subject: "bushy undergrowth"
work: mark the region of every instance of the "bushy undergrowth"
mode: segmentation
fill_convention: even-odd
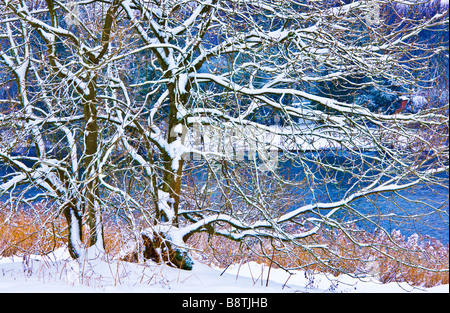
[[[355,230],[352,240],[341,231],[326,230],[296,243],[276,243],[266,240],[254,240],[243,242],[236,242],[226,238],[202,233],[192,236],[188,242],[195,257],[201,262],[225,268],[230,265],[254,261],[274,268],[301,269],[311,272],[326,272],[335,275],[343,273],[360,276],[372,275],[380,279],[382,283],[395,282],[406,282],[415,286],[429,287],[449,283],[449,246],[432,239],[413,235],[405,239],[398,230],[389,235],[382,232],[372,233]],[[48,214],[44,205],[37,205],[33,211],[19,211],[13,215],[10,211],[0,211],[0,257],[30,254],[46,254],[66,244],[67,226],[62,218],[56,218]],[[123,230],[117,223],[106,223],[104,230],[106,253],[112,257],[118,257],[127,243]]]
[[[65,225],[62,219],[52,219],[50,215],[45,212],[45,204],[34,204],[34,210],[20,210],[14,211],[0,207],[0,256],[5,257],[14,255],[35,254],[46,254],[64,245],[64,231]]]
[[[41,255],[50,253],[56,249],[67,245],[67,225],[65,219],[61,216],[55,216],[51,214],[47,203],[38,203],[33,205],[33,210],[21,210],[13,211],[0,208],[0,257],[6,257],[14,255],[36,254]],[[119,252],[124,243],[121,233],[119,225],[112,223],[106,223],[104,230],[105,247],[106,253],[113,255]],[[86,231],[84,241],[87,242],[87,233]]]
[[[278,268],[293,269],[303,269],[310,272],[327,272],[336,276],[342,273],[358,276],[372,275],[378,278],[382,283],[397,282],[406,282],[414,286],[430,287],[449,283],[449,246],[429,238],[422,238],[416,234],[406,238],[398,231],[394,231],[390,237],[383,233],[373,234],[365,232],[358,232],[357,244],[351,240],[340,231],[333,231],[329,230],[310,237],[295,245],[291,243],[278,246],[272,242],[262,240],[249,243],[238,243],[223,237],[200,234],[191,239],[190,244],[201,251],[198,256],[202,261],[222,267],[226,267],[234,263],[254,261]]]

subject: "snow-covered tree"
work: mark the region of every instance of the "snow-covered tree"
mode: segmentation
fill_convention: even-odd
[[[448,41],[426,46],[416,38],[422,31],[448,28],[448,8],[443,1],[433,13],[419,19],[416,14],[402,15],[390,0],[348,1],[236,0],[231,1],[111,0],[104,1],[0,0],[0,79],[2,86],[1,133],[12,135],[0,143],[0,158],[8,168],[0,187],[10,208],[20,203],[29,204],[41,198],[50,199],[65,217],[69,228],[68,242],[72,257],[77,258],[89,246],[103,252],[104,246],[102,228],[105,215],[115,214],[128,222],[130,234],[146,242],[145,256],[169,261],[183,268],[192,267],[186,242],[193,233],[206,232],[241,241],[266,239],[280,244],[293,243],[314,254],[314,248],[328,249],[320,243],[313,245],[303,240],[325,228],[337,228],[359,245],[353,224],[361,221],[377,228],[380,219],[397,216],[395,212],[364,212],[352,205],[356,200],[377,195],[391,194],[423,183],[448,187],[439,174],[448,172],[448,106],[430,106],[414,114],[392,114],[370,110],[353,96],[359,89],[383,88],[386,80],[403,87],[393,91],[392,100],[420,88],[429,88],[430,77],[422,80],[423,64],[435,55],[448,53]],[[427,212],[449,213],[438,205],[427,204]],[[335,197],[328,189],[345,185],[346,189]],[[400,7],[413,13],[417,3],[413,1]],[[346,161],[338,163],[332,160],[337,154]],[[88,242],[83,241],[83,229],[88,229]],[[287,163],[292,172],[284,171]]]

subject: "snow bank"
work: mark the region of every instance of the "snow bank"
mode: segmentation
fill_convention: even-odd
[[[197,261],[193,271],[184,271],[164,265],[160,265],[150,262],[140,264],[124,262],[119,260],[92,259],[80,261],[70,259],[67,249],[60,249],[49,255],[0,258],[0,292],[25,292],[30,293],[41,292],[150,292],[157,293],[166,292],[189,293],[249,293],[312,292],[316,293],[333,292],[435,292],[449,293],[449,285],[442,285],[431,288],[424,288],[412,287],[405,283],[397,283],[383,284],[372,277],[356,278],[345,275],[337,277],[330,275],[313,273],[302,271],[288,272],[252,262],[232,265],[225,271],[221,268],[210,267]]]

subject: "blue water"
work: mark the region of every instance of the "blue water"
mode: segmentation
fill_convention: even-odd
[[[358,199],[352,202],[349,209],[344,209],[336,216],[344,221],[357,220],[357,212],[367,215],[373,215],[372,221],[381,226],[389,232],[399,229],[406,238],[415,233],[437,239],[444,244],[449,244],[449,197],[448,192],[449,180],[448,173],[442,173],[437,176],[444,181],[442,185],[429,186],[425,184],[421,184],[409,189],[402,190],[396,193],[390,192]],[[341,200],[355,181],[351,179],[353,174],[324,170],[308,163],[315,178],[314,192],[311,192],[311,184],[298,191],[304,199],[304,203],[327,203]],[[340,165],[347,163],[351,168],[360,165],[354,160],[350,161],[348,156],[330,153],[321,159],[329,164]],[[305,178],[304,169],[300,167],[295,167],[288,161],[280,166],[279,173],[290,172],[286,176],[298,175],[297,179],[301,180]],[[354,224],[360,228],[373,231],[377,228],[370,222],[360,220]],[[312,153],[305,157],[313,159]],[[394,215],[387,217],[382,216],[390,213]],[[370,181],[360,186],[365,187]]]
[[[343,220],[355,220],[355,211],[366,215],[371,214],[378,216],[389,213],[396,214],[388,218],[372,218],[373,222],[380,225],[388,231],[399,230],[406,237],[415,233],[437,239],[444,244],[449,244],[449,228],[448,173],[440,174],[445,186],[428,186],[423,184],[410,189],[401,191],[397,194],[391,193],[380,195],[374,195],[356,200],[350,204],[350,208],[341,211],[337,217]],[[281,175],[290,178],[294,177],[299,181],[305,181],[304,187],[300,187],[295,192],[298,197],[302,199],[300,204],[290,207],[294,210],[298,205],[319,202],[327,202],[340,200],[351,186],[353,182],[350,172],[344,173],[336,171],[326,171],[322,168],[316,167],[312,162],[308,162],[308,167],[314,175],[314,182],[311,181],[311,176],[305,180],[304,168],[294,166],[290,161],[280,162],[278,170]],[[322,156],[331,164],[349,166],[349,171],[353,170],[350,165],[358,165],[357,163],[347,164],[347,156],[330,153]],[[375,229],[374,225],[365,221],[357,221],[355,226],[373,231]],[[7,168],[0,163],[0,178],[13,171]],[[37,189],[30,189],[28,196],[36,193]],[[314,156],[311,154],[306,157],[312,160]]]

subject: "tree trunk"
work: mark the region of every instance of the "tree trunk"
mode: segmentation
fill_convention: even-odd
[[[98,204],[99,191],[98,188],[99,183],[97,163],[95,159],[94,159],[98,151],[98,134],[97,111],[97,103],[95,100],[95,86],[92,82],[90,85],[90,93],[83,106],[85,127],[84,132],[84,166],[85,176],[84,178],[86,183],[84,193],[85,207],[84,211],[87,216],[87,223],[89,227],[89,245],[92,246],[100,243],[103,248],[103,234],[100,208]],[[101,243],[97,241],[101,239]]]
[[[158,263],[166,262],[170,265],[181,269],[188,270],[192,270],[193,266],[193,262],[189,255],[187,250],[182,249],[173,247],[172,243],[170,242],[170,238],[166,238],[165,234],[153,232],[151,233],[142,233],[142,238],[144,243],[144,247],[143,254],[144,258],[153,260]]]
[[[80,256],[79,253],[80,244],[82,241],[82,219],[77,210],[74,203],[70,203],[63,209],[63,213],[66,219],[68,226],[68,248],[70,256],[74,259],[76,259]]]

